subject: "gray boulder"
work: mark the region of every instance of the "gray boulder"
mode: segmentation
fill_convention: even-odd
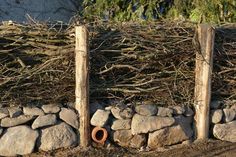
[[[79,123],[78,118],[79,118],[75,112],[71,109],[63,108],[61,108],[61,110],[59,114],[60,119],[62,120],[76,129],[79,129]]]
[[[135,107],[135,110],[138,114],[146,116],[152,116],[157,114],[157,106],[150,104],[148,105],[139,105]]]
[[[211,122],[215,124],[221,122],[223,115],[223,111],[220,109],[216,109],[218,110],[212,110],[211,113]]]
[[[192,127],[193,119],[192,117],[185,117],[182,115],[177,116],[175,117],[176,123],[176,124],[180,125],[182,129],[189,138],[191,138],[193,135],[193,131]]]
[[[1,110],[0,108],[0,119],[2,119],[9,116],[9,113],[7,109],[6,108],[2,108]]]
[[[158,107],[158,109],[157,116],[166,117],[172,117],[173,111],[174,113],[173,109],[162,107]]]
[[[131,126],[132,134],[134,135],[142,133],[146,133],[154,131],[165,127],[173,125],[175,123],[175,119],[171,117],[167,117],[149,116],[144,116],[137,114],[136,113],[133,117],[131,124]]]
[[[4,127],[11,127],[23,124],[29,122],[29,121],[34,119],[34,118],[33,116],[25,115],[21,115],[15,118],[11,118],[7,117],[1,120],[1,126]]]
[[[94,114],[91,119],[90,124],[91,122],[91,125],[95,126],[104,127],[106,124],[109,118],[110,112],[111,111],[107,111],[98,109]]]
[[[44,115],[44,113],[42,109],[35,107],[23,107],[23,112],[25,115],[29,115],[36,116]]]
[[[114,107],[112,106],[109,106],[105,107],[106,112],[107,111],[112,111],[110,110]]]
[[[236,120],[228,123],[222,124],[216,124],[213,129],[213,135],[217,138],[224,141],[235,142],[236,142]]]
[[[23,126],[18,126],[9,128],[7,129],[5,134],[1,137],[0,142],[0,156],[9,156],[24,155],[32,153],[34,149],[36,141],[39,135],[37,131],[30,128],[28,126],[22,125]]]
[[[120,117],[123,119],[129,119],[133,117],[134,113],[133,109],[129,107],[128,107],[124,108],[124,109],[120,111]]]
[[[112,107],[111,112],[113,116],[117,119],[123,119],[120,115],[121,109],[122,108],[120,108],[116,106],[117,107]]]
[[[120,119],[122,120],[117,120],[113,121],[111,128],[113,130],[129,130],[131,127],[131,119],[123,119],[125,120]]]
[[[60,148],[66,148],[72,146],[74,146],[77,142],[77,137],[72,128],[67,124],[63,122],[61,123],[56,125],[43,129],[41,134],[39,144],[40,142],[39,148],[40,150],[47,151],[54,150]]]
[[[113,137],[114,142],[115,142],[119,145],[123,147],[139,148],[145,145],[147,140],[146,136],[144,134],[136,135],[132,135],[132,134],[131,130],[119,130],[114,132]]]
[[[180,115],[185,113],[185,107],[179,106],[171,106],[171,107],[174,111],[175,116],[176,115]]]
[[[58,113],[60,110],[60,106],[59,108],[58,104],[49,104],[47,105],[43,105],[42,108],[45,113]]]
[[[141,134],[137,135],[134,135],[130,142],[129,147],[134,148],[140,148],[146,144],[147,140],[147,138],[145,134]]]
[[[179,143],[184,141],[188,139],[189,138],[183,129],[180,125],[175,125],[177,126],[167,127],[160,130],[158,130],[152,133],[149,133],[148,143],[148,147],[152,149],[154,149],[160,147],[167,146]]]
[[[114,106],[116,107],[112,107],[111,110],[112,115],[117,119],[129,119],[133,117],[134,113],[133,109],[129,107],[119,106]]]
[[[185,110],[184,115],[188,117],[193,116],[194,115],[194,111],[189,107],[186,107]]]
[[[113,138],[114,142],[115,142],[119,145],[123,147],[129,147],[130,142],[133,137],[131,130],[117,130],[119,131],[115,131],[113,135]]]
[[[234,120],[236,114],[235,110],[231,109],[223,109],[225,120],[225,122],[230,122]]]
[[[14,118],[22,114],[22,112],[21,108],[17,107],[10,107],[9,109],[8,107],[9,114],[11,118]]]
[[[38,116],[34,121],[32,125],[32,129],[36,129],[41,127],[53,125],[57,123],[57,119],[55,114],[48,114],[46,115]]]

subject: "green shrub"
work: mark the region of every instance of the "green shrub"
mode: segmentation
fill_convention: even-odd
[[[163,19],[180,19],[178,18],[188,19],[195,22],[210,22],[214,23],[227,22],[236,22],[236,0],[92,0],[84,0],[83,5],[84,7],[83,12],[83,16],[87,19],[101,18],[105,20],[126,21],[154,20]]]

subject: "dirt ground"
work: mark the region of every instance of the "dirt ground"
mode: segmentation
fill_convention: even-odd
[[[224,157],[235,157],[236,155],[236,143],[225,142],[214,140],[211,140],[207,141],[195,142],[189,145],[181,145],[163,149],[152,151],[144,151],[127,149],[116,147],[106,148],[93,148],[91,147],[86,150],[82,150],[82,149],[78,147],[70,149],[63,149],[55,151],[47,152],[40,152],[26,156],[29,157],[51,157],[55,156],[62,157],[122,157],[141,156],[146,157],[150,156],[161,157],[203,157],[201,156],[208,157],[213,157],[217,156]]]

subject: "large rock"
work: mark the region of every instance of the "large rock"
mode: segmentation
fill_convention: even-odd
[[[8,107],[9,114],[11,118],[14,118],[22,114],[22,112],[21,108],[17,107],[10,107],[9,109]]]
[[[0,156],[12,156],[29,154],[33,152],[35,146],[36,140],[37,139],[39,135],[37,131],[33,130],[27,126],[23,125],[22,126],[18,126],[10,128],[7,129],[5,134],[1,137],[0,142]]]
[[[34,117],[29,115],[21,115],[15,118],[10,118],[8,117],[1,120],[1,126],[4,127],[10,127],[19,125],[29,122],[29,121],[34,119]]]
[[[152,116],[156,114],[157,114],[157,106],[150,104],[148,105],[139,105],[135,107],[135,110],[138,114],[146,116]]]
[[[44,115],[44,113],[42,109],[35,107],[23,107],[23,113],[26,115],[39,116]]]
[[[63,108],[61,108],[61,110],[59,114],[60,119],[62,120],[76,129],[79,129],[79,123],[77,114],[71,109]]]
[[[232,142],[236,142],[236,120],[228,123],[222,124],[216,124],[213,129],[213,133],[215,137],[221,140]]]
[[[113,137],[114,142],[115,142],[119,145],[123,147],[139,148],[145,145],[147,141],[147,139],[145,135],[145,134],[136,135],[132,135],[132,134],[131,130],[119,130],[114,132]]]
[[[192,127],[193,119],[192,117],[185,117],[182,115],[177,116],[175,117],[176,123],[176,124],[180,125],[183,130],[188,137],[190,138],[192,137],[194,132],[193,131]]]
[[[1,110],[0,108],[0,119],[2,119],[10,115],[9,114],[9,113],[7,109],[6,108],[2,108]]]
[[[117,120],[113,121],[111,128],[113,130],[129,130],[131,127],[131,119],[125,119],[123,120],[122,118],[121,120]]]
[[[119,131],[115,131],[113,137],[114,142],[115,142],[119,145],[123,147],[128,147],[130,143],[130,142],[133,137],[131,130],[117,130]]]
[[[49,104],[47,105],[43,105],[42,108],[45,113],[58,113],[60,110],[60,106],[59,108],[58,104]]]
[[[189,107],[186,107],[185,110],[184,115],[188,117],[193,116],[194,115],[194,111]]]
[[[113,116],[117,119],[124,119],[120,116],[121,108],[116,106],[117,107],[112,107],[111,112]]]
[[[137,114],[136,113],[133,117],[131,125],[132,134],[135,135],[135,134],[146,133],[154,131],[165,127],[170,126],[175,123],[175,119],[171,117],[167,117],[149,116],[144,116]]]
[[[100,109],[96,111],[92,117],[90,122],[91,124],[91,125],[95,126],[104,127],[106,124],[109,118],[110,112],[111,111],[100,110]]]
[[[140,148],[146,144],[147,140],[147,138],[145,134],[141,134],[137,135],[134,135],[130,142],[129,146],[132,148]]]
[[[223,115],[223,111],[220,109],[216,109],[218,110],[212,110],[211,113],[211,122],[215,124],[221,122]]]
[[[183,129],[180,125],[176,125],[176,126],[169,127],[158,130],[152,133],[149,133],[148,143],[148,147],[150,147],[152,149],[160,147],[165,146],[176,144],[186,140],[189,138],[186,134]]]
[[[39,143],[40,143],[39,149],[45,151],[54,150],[60,148],[64,148],[72,146],[76,144],[77,142],[77,137],[72,128],[67,124],[63,122],[62,123],[43,129],[42,128],[42,132]]]
[[[32,128],[35,129],[42,127],[47,126],[53,125],[57,123],[57,119],[55,114],[48,114],[46,115],[38,116],[34,121],[32,125]]]
[[[174,113],[173,109],[162,107],[158,107],[158,109],[157,116],[166,117],[172,117],[173,111]]]
[[[120,111],[120,114],[121,118],[126,119],[131,119],[133,117],[134,113],[133,109],[129,107],[128,107],[124,108],[124,109]]]
[[[114,106],[116,107],[112,107],[111,110],[112,115],[117,119],[129,119],[133,117],[134,113],[133,109],[129,107],[119,106]]]
[[[236,114],[235,110],[231,109],[223,109],[225,120],[225,122],[230,122],[234,120]]]
[[[171,107],[174,111],[175,116],[176,115],[180,115],[185,113],[185,107],[183,106],[173,106]]]

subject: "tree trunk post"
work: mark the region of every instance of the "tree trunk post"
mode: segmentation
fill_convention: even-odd
[[[75,35],[76,40],[75,51],[75,69],[76,67],[75,76],[76,81],[75,92],[76,99],[75,102],[75,107],[78,112],[79,112],[80,126],[79,130],[80,132],[80,146],[83,147],[88,147],[90,144],[90,119],[89,98],[89,60],[88,39],[88,32],[86,27],[84,26],[76,26],[75,29]]]
[[[214,28],[208,25],[204,24],[200,24],[197,29],[197,32],[199,44],[200,48],[196,55],[196,59],[195,80],[195,85],[194,102],[196,114],[195,115],[195,121],[196,126],[195,135],[197,139],[208,139],[209,129],[209,112],[210,108],[211,90],[211,77],[213,65],[213,58],[214,44],[215,32]]]

